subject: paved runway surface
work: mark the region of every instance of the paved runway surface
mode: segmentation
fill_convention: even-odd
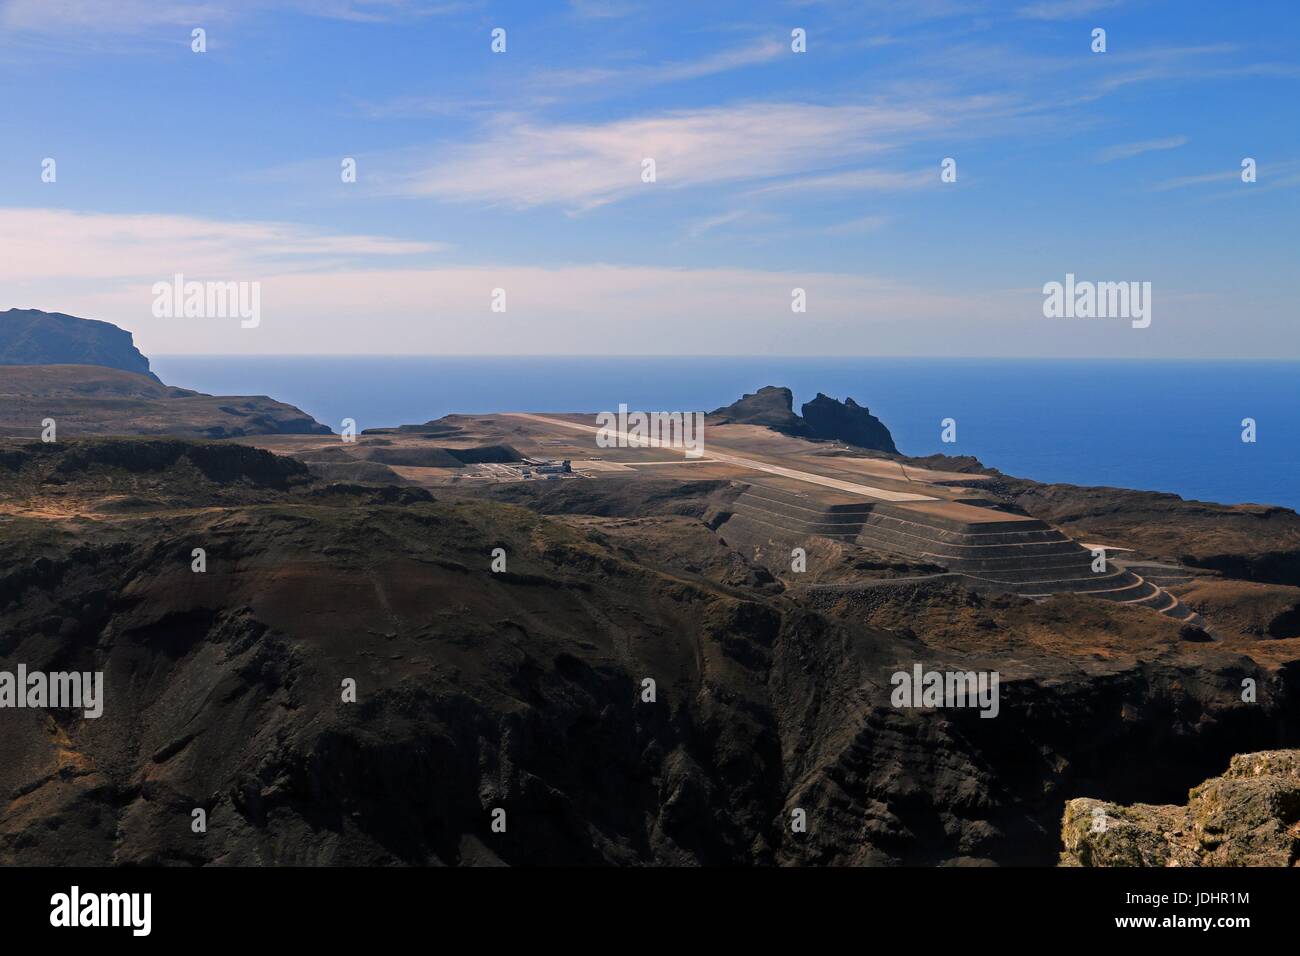
[[[719,452],[714,446],[704,453],[705,458],[762,472],[852,493],[882,501],[903,502],[936,501],[937,497],[912,493],[896,492],[859,483],[832,478],[752,459]],[[597,434],[602,430],[595,426],[528,413],[505,413],[513,417],[527,419],[550,425]],[[682,448],[655,440],[630,436],[625,432],[614,432],[632,445],[671,448]]]

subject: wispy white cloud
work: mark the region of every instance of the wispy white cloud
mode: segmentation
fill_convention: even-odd
[[[260,3],[266,7],[285,6],[308,15],[349,21],[378,23],[413,20],[474,10],[483,6],[482,0],[251,0],[244,0],[241,6],[247,7]]]
[[[852,235],[875,231],[882,228],[890,222],[888,217],[877,215],[868,215],[824,225],[797,230],[800,234],[837,235]]]
[[[1240,179],[1240,169],[1179,177],[1163,181],[1152,187],[1154,191],[1163,191],[1210,183],[1228,182]]]
[[[934,169],[905,172],[876,169],[855,169],[794,178],[766,184],[749,191],[749,195],[758,195],[797,191],[847,192],[866,191],[880,191],[895,192],[919,189],[939,182],[939,167],[937,161]]]
[[[9,209],[0,209],[0,283],[13,284],[42,279],[94,280],[110,283],[143,279],[158,279],[178,271],[194,274],[196,278],[254,280],[260,273],[297,269],[315,271],[354,265],[379,258],[422,256],[447,248],[440,243],[408,241],[369,235],[329,234],[297,225],[269,222],[231,222],[176,215],[132,215],[72,212],[58,209]]]
[[[1184,301],[1181,291],[1162,287],[1161,302],[1181,302],[1176,322],[1157,318],[1151,329],[1137,337],[1126,323],[1061,323],[1043,319],[1041,286],[984,290],[923,288],[907,281],[843,272],[770,271],[748,268],[674,268],[596,263],[549,268],[506,264],[453,265],[430,268],[339,269],[322,274],[291,272],[262,276],[262,325],[246,331],[236,322],[153,318],[149,284],[101,288],[44,282],[17,292],[8,282],[0,287],[0,306],[46,307],[112,321],[132,331],[145,354],[463,354],[636,355],[922,355],[937,356],[1139,354],[1170,358],[1216,347],[1224,354],[1241,354],[1240,332],[1222,321],[1223,300]],[[791,317],[791,289],[805,289],[809,312]],[[507,290],[507,312],[491,312],[493,289]],[[1232,305],[1248,310],[1254,304],[1236,296]]]
[[[577,98],[607,98],[635,89],[702,79],[724,73],[771,63],[789,54],[788,44],[774,39],[761,37],[744,45],[725,48],[693,60],[672,60],[656,63],[619,62],[613,65],[594,64],[581,67],[548,68],[532,73],[523,84],[514,80],[494,96],[450,94],[444,89],[431,93],[412,93],[380,101],[354,100],[365,115],[378,119],[431,115],[491,113],[505,105],[510,109],[542,108],[562,103],[571,103]]]
[[[329,235],[276,223],[219,221],[181,216],[81,214],[51,209],[0,209],[0,307],[39,307],[114,321],[133,331],[145,352],[494,353],[506,342],[521,352],[606,354],[627,351],[620,342],[636,341],[635,351],[680,351],[734,353],[737,348],[789,349],[790,289],[807,288],[813,311],[805,321],[840,342],[842,334],[864,346],[869,325],[906,315],[913,324],[957,314],[993,317],[1008,305],[965,292],[950,295],[870,276],[731,268],[696,269],[588,264],[551,268],[510,264],[428,265],[432,245],[372,236]],[[262,285],[263,324],[255,331],[217,320],[158,319],[151,314],[152,285],[176,272],[196,280],[257,281]],[[492,314],[489,301],[495,287],[508,290],[508,312]],[[393,258],[414,256],[418,259],[394,267]],[[866,221],[846,223],[845,228],[864,229]],[[806,348],[815,354],[819,346],[810,338]]]
[[[1078,19],[1119,6],[1122,0],[1040,0],[1022,7],[1016,12],[1019,16],[1030,19],[1049,20],[1061,20]]]
[[[256,330],[242,330],[236,322],[153,318],[150,282],[128,283],[106,289],[87,284],[36,282],[18,290],[7,284],[0,293],[0,306],[42,307],[113,321],[136,333],[139,346],[148,353],[499,354],[504,348],[519,354],[826,354],[828,350],[868,353],[922,353],[968,324],[983,331],[1016,315],[1023,326],[1041,322],[1041,295],[944,293],[877,277],[843,273],[790,272],[739,268],[673,268],[589,263],[550,268],[503,264],[454,265],[434,268],[337,269],[324,273],[261,274],[262,323]],[[799,317],[800,336],[791,338],[791,289],[805,288],[810,312]],[[491,312],[493,289],[507,290],[507,312]],[[888,345],[878,332],[888,328]]]
[[[549,86],[567,87],[614,83],[650,85],[696,79],[770,62],[789,53],[788,44],[772,39],[760,39],[745,46],[724,49],[692,61],[671,61],[658,64],[638,64],[568,70],[551,70],[538,74],[532,82]]]
[[[739,242],[749,246],[817,236],[847,236],[860,235],[881,229],[892,220],[882,215],[865,215],[839,221],[808,225],[801,224],[796,220],[792,222],[789,217],[750,208],[741,208],[702,218],[691,223],[687,231],[688,238],[697,239],[713,232],[723,232],[728,243]]]
[[[1158,192],[1223,183],[1229,187],[1225,190],[1204,193],[1202,197],[1210,200],[1247,198],[1281,189],[1290,189],[1300,185],[1300,160],[1287,159],[1283,160],[1272,160],[1256,166],[1256,181],[1248,183],[1241,181],[1241,168],[1174,178],[1156,184],[1151,190]]]
[[[611,19],[624,17],[644,11],[645,5],[628,0],[569,0],[569,6],[573,12],[582,17],[594,19]]]
[[[779,177],[814,174],[910,143],[973,118],[982,104],[953,99],[929,104],[827,106],[792,103],[766,103],[682,111],[596,124],[553,124],[511,119],[499,124],[478,142],[453,148],[391,186],[396,192],[442,199],[526,207],[553,204],[580,211],[654,190],[750,182]],[[892,174],[861,173],[860,186],[884,187],[903,182]],[[657,182],[642,182],[642,161],[654,158]]]
[[[263,222],[220,222],[190,217],[73,214],[60,210],[0,209],[0,307],[36,307],[105,319],[132,331],[145,354],[187,353],[214,354],[500,354],[503,345],[520,354],[883,354],[974,355],[1131,354],[1136,345],[1166,357],[1219,347],[1225,355],[1240,353],[1239,328],[1222,320],[1223,301],[1196,302],[1195,291],[1162,287],[1161,301],[1181,303],[1176,321],[1154,323],[1149,333],[1135,338],[1126,323],[1064,324],[1043,320],[1041,284],[1019,288],[941,288],[853,272],[638,266],[593,262],[554,267],[489,262],[430,265],[427,245],[377,237],[334,235]],[[188,279],[261,282],[262,322],[255,330],[221,319],[165,319],[152,316],[152,284],[182,270]],[[809,311],[792,318],[789,298],[794,287],[806,289]],[[873,217],[859,217],[826,228],[859,231],[874,227]],[[491,312],[492,289],[507,290],[508,311]],[[1236,297],[1233,304],[1249,312],[1254,305]]]
[[[898,0],[856,0],[852,3],[844,3],[840,0],[789,0],[790,5],[796,8],[820,8],[838,15],[845,22],[851,22],[855,19],[868,21],[874,24],[885,23],[908,24],[945,20],[960,17],[984,15],[996,8],[990,5],[990,0],[909,0],[905,3]],[[994,5],[1005,0],[993,0]]]
[[[86,31],[123,35],[144,32],[165,27],[195,27],[234,19],[238,16],[282,9],[313,16],[354,21],[376,22],[418,18],[470,9],[478,5],[468,0],[276,0],[0,0],[0,27],[15,33],[74,35]]]
[[[1168,150],[1180,147],[1188,143],[1189,139],[1185,136],[1176,136],[1114,145],[1101,151],[1097,156],[1097,162],[1106,163],[1134,157],[1148,152]]]
[[[756,215],[752,210],[738,209],[702,218],[693,222],[688,225],[687,233],[690,238],[697,238],[707,233],[738,222],[753,219]]]
[[[1011,43],[996,45],[963,41],[918,52],[914,64],[925,72],[944,77],[944,82],[973,87],[978,83],[994,89],[1012,91],[1026,111],[1060,114],[1088,106],[1109,95],[1138,86],[1188,84],[1255,76],[1282,79],[1300,78],[1300,64],[1246,57],[1251,51],[1234,42],[1115,48],[1103,56],[1091,56],[1088,69],[1081,69],[1078,58],[1031,50]],[[899,82],[903,84],[923,82],[904,77]]]
[[[1250,76],[1263,76],[1277,78],[1300,78],[1300,66],[1294,63],[1280,63],[1265,61],[1242,61],[1243,50],[1231,42],[1178,47],[1159,47],[1123,53],[1108,53],[1109,63],[1116,68],[1100,81],[1097,87],[1098,94],[1108,94],[1132,85],[1154,83],[1195,82]]]
[[[129,33],[161,26],[196,26],[207,20],[228,15],[231,7],[226,3],[176,0],[25,0],[1,0],[0,5],[0,26],[11,31],[54,32],[65,33],[88,29],[117,33]]]

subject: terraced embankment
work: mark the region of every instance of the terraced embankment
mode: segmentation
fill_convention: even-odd
[[[1107,559],[1104,571],[1094,571],[1094,552],[1040,520],[965,501],[937,500],[899,502],[866,501],[847,495],[831,498],[810,495],[764,483],[753,483],[734,503],[732,515],[721,530],[732,544],[786,554],[816,536],[941,567],[974,589],[1006,592],[1041,599],[1056,593],[1075,593],[1148,608],[1178,620],[1193,620],[1196,616],[1168,592],[1142,574]]]

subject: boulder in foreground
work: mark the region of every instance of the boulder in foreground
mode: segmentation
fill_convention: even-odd
[[[1260,866],[1295,867],[1300,860],[1300,750],[1283,750],[1235,755],[1225,775],[1208,780],[1190,792],[1187,806],[1134,805],[1126,807],[1091,799],[1077,799],[1068,801],[1063,819],[1061,865],[1102,867],[1205,866]]]

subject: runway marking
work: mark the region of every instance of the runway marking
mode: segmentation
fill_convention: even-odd
[[[912,493],[897,492],[792,469],[748,458],[720,453],[715,450],[707,450],[703,456],[712,460],[735,465],[761,472],[848,492],[883,501],[900,502],[939,501],[938,497]],[[502,413],[509,416],[532,420],[542,423],[597,434],[601,431],[598,427],[529,413]],[[616,435],[641,447],[681,448],[655,439],[647,440],[616,431]]]

